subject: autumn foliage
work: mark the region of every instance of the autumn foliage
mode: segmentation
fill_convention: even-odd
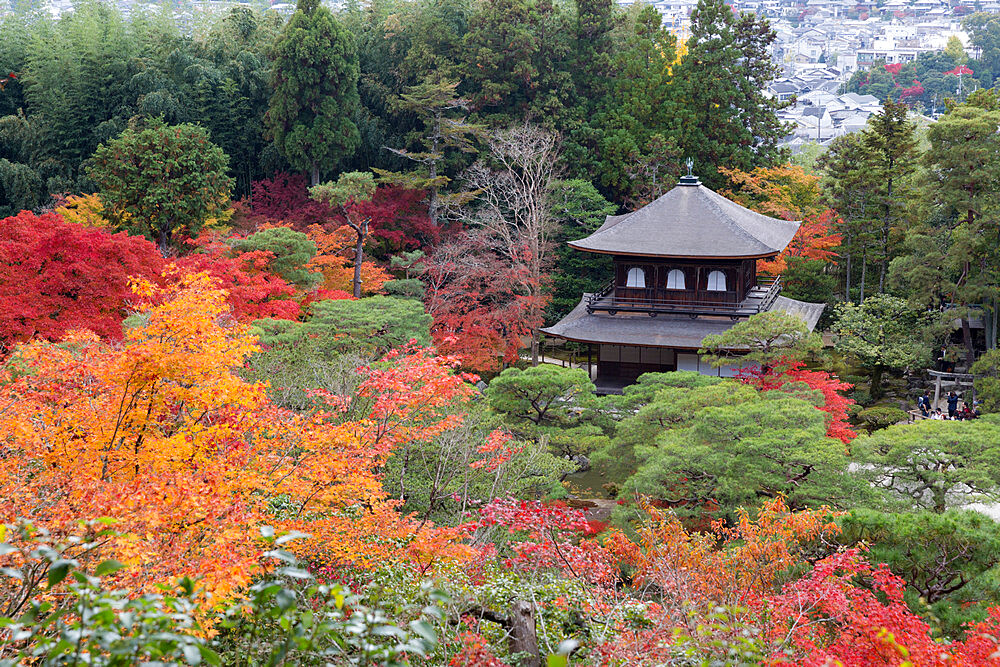
[[[772,260],[766,260],[758,262],[758,271],[775,276],[787,268],[786,259],[792,256],[828,262],[836,260],[836,248],[841,244],[841,237],[831,231],[839,222],[836,212],[823,206],[818,177],[806,173],[801,167],[785,165],[777,167],[759,167],[749,172],[720,167],[719,172],[728,178],[733,187],[720,193],[741,205],[766,215],[785,220],[801,220],[802,224],[785,250]]]
[[[823,400],[817,407],[827,413],[827,436],[839,439],[846,444],[858,435],[850,426],[848,420],[848,411],[854,401],[840,393],[850,390],[853,386],[824,371],[806,370],[801,362],[783,360],[771,367],[766,371],[753,367],[741,369],[739,377],[742,381],[762,391],[783,391],[795,394],[800,389],[819,392]]]
[[[370,244],[375,255],[385,257],[394,252],[421,247],[431,247],[442,241],[442,236],[449,230],[433,223],[428,216],[423,192],[405,189],[400,187],[380,186],[370,201],[361,202],[357,206],[358,216],[370,219]],[[254,215],[263,217],[265,224],[281,224],[305,233],[311,225],[318,225],[328,232],[333,232],[345,224],[344,217],[328,204],[309,198],[307,179],[300,174],[277,173],[272,178],[253,182],[250,204]]]
[[[300,307],[295,288],[280,277],[267,270],[272,254],[265,251],[235,252],[216,235],[207,231],[189,243],[196,251],[174,260],[175,267],[186,273],[205,273],[214,278],[217,286],[224,288],[233,316],[243,322],[262,318],[297,319]]]
[[[836,514],[825,508],[793,512],[780,497],[766,502],[755,514],[740,510],[735,524],[715,523],[707,533],[691,533],[671,514],[645,503],[633,538],[615,529],[593,537],[581,511],[558,506],[501,500],[484,509],[477,525],[480,531],[500,525],[514,541],[511,558],[504,559],[504,567],[531,572],[545,567],[580,583],[582,593],[571,602],[558,599],[551,604],[570,604],[581,614],[610,629],[591,651],[587,664],[648,666],[674,664],[679,654],[695,659],[692,664],[727,664],[739,654],[749,663],[777,665],[985,665],[997,660],[1000,611],[991,609],[988,620],[970,627],[965,640],[942,645],[932,638],[929,625],[909,609],[903,598],[905,582],[882,565],[873,567],[860,549],[839,549],[832,540],[838,532]],[[489,656],[475,635],[466,638],[462,654]],[[631,604],[631,615],[622,611]]]
[[[323,274],[321,289],[349,293],[353,288],[353,246],[355,242],[355,232],[349,227],[345,225],[328,232],[319,224],[308,225],[306,232],[317,245],[317,254],[310,263],[310,267]],[[362,293],[366,295],[381,293],[384,283],[392,278],[386,270],[372,261],[363,261],[361,269]]]
[[[460,356],[466,366],[478,371],[497,370],[502,362],[510,362],[516,359],[526,337],[542,322],[534,319],[533,313],[540,312],[544,304],[532,307],[538,301],[519,287],[526,278],[523,272],[508,265],[497,254],[483,235],[466,234],[438,247],[428,263],[426,307],[434,319],[432,332],[436,344],[441,351]]]
[[[0,388],[0,419],[5,436],[0,457],[0,522],[26,515],[58,535],[72,532],[80,520],[109,516],[116,534],[101,547],[101,557],[114,557],[128,565],[120,583],[141,591],[181,574],[199,575],[208,594],[225,597],[248,583],[256,570],[262,546],[254,540],[261,524],[311,533],[301,548],[302,554],[339,567],[366,567],[394,559],[427,567],[440,558],[464,557],[464,550],[453,545],[460,532],[417,523],[400,514],[384,495],[376,471],[397,440],[416,434],[397,417],[415,410],[426,419],[419,432],[447,427],[433,424],[425,393],[440,388],[440,379],[403,371],[404,377],[373,373],[361,399],[367,407],[354,419],[330,419],[328,410],[299,415],[270,404],[263,385],[246,383],[234,371],[258,346],[244,327],[228,318],[226,298],[207,274],[167,276],[167,290],[143,280],[134,286],[144,324],[128,330],[121,344],[105,344],[89,331],[72,332],[59,343],[35,342],[18,347]]]
[[[130,276],[154,277],[162,270],[163,261],[154,245],[144,239],[64,221],[59,215],[48,213],[39,216],[23,210],[19,215],[0,220],[0,328],[0,351],[10,348],[13,344],[37,337],[56,340],[72,329],[87,328],[102,337],[121,338],[121,322],[133,297],[129,287]]]

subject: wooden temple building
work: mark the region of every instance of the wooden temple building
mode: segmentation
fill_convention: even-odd
[[[569,314],[553,326],[540,330],[549,336],[588,344],[588,366],[599,393],[617,393],[643,373],[691,369],[707,374],[731,376],[739,370],[735,367],[712,368],[696,354],[705,336],[724,332],[741,320],[763,311],[781,309],[798,315],[813,329],[825,306],[782,298],[780,276],[766,279],[757,275],[757,261],[774,257],[786,248],[801,223],[772,218],[744,208],[709,189],[689,173],[670,191],[639,210],[620,216],[610,216],[594,234],[568,244],[579,251],[613,255],[614,273],[611,282],[597,293],[587,294]],[[596,359],[596,375],[591,361]]]

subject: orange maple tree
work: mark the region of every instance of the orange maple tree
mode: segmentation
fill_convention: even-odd
[[[308,265],[321,271],[324,277],[321,289],[349,292],[353,289],[353,275],[354,271],[352,259],[345,255],[353,246],[356,234],[353,229],[346,225],[338,227],[331,232],[327,232],[320,224],[308,226],[307,233],[317,246],[317,254]],[[366,295],[380,293],[385,282],[393,278],[385,269],[370,261],[364,261],[361,266],[362,293]]]
[[[829,262],[835,261],[836,255],[835,249],[841,244],[841,236],[830,231],[840,222],[836,212],[823,206],[819,185],[819,177],[805,173],[802,167],[788,164],[776,167],[760,167],[748,172],[720,167],[718,171],[729,180],[733,187],[720,193],[743,206],[772,217],[788,220],[801,220],[802,224],[785,250],[774,259],[758,262],[758,268],[761,272],[773,275],[781,274],[787,267],[787,257],[794,256]]]
[[[324,409],[303,415],[276,407],[268,399],[265,385],[247,383],[235,371],[257,347],[256,339],[230,316],[225,293],[205,274],[167,276],[167,289],[145,281],[135,284],[144,323],[127,331],[122,344],[105,344],[89,331],[72,332],[59,343],[35,342],[17,347],[0,383],[0,469],[0,523],[26,516],[57,534],[70,534],[80,520],[108,517],[115,532],[100,549],[100,558],[114,557],[130,566],[120,573],[122,584],[137,592],[181,574],[200,575],[205,591],[217,600],[248,583],[256,571],[263,544],[256,542],[260,525],[310,533],[312,538],[301,542],[302,554],[337,567],[362,567],[392,559],[413,562],[422,569],[442,558],[462,558],[467,550],[455,544],[462,532],[418,523],[402,515],[382,491],[377,472],[392,448],[364,434],[369,419],[332,419]],[[394,405],[388,397],[370,412],[390,424]]]

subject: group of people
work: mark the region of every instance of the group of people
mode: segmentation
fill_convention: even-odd
[[[954,390],[948,393],[947,400],[947,415],[943,413],[941,409],[933,406],[929,391],[925,391],[923,395],[918,398],[917,405],[924,418],[943,420],[959,420],[974,419],[979,416],[978,402],[974,400],[972,406],[965,400],[959,408],[959,397]]]

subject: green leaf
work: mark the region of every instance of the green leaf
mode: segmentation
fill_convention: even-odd
[[[431,625],[424,621],[418,620],[409,622],[409,628],[428,642],[437,643],[437,637],[435,632]]]
[[[376,626],[372,631],[372,634],[379,636],[386,636],[405,637],[405,632],[396,626],[388,625]]]
[[[195,645],[185,645],[182,650],[185,658],[190,665],[199,665],[202,660],[202,655],[197,646]]]
[[[302,580],[308,580],[312,578],[312,575],[304,569],[292,567],[285,567],[277,570],[278,574],[292,578]]]
[[[56,561],[51,565],[48,573],[47,582],[50,588],[58,584],[63,581],[69,572],[70,568],[74,563],[70,560],[61,559]]]
[[[550,654],[547,658],[547,667],[568,667],[568,657],[565,655],[556,655]]]
[[[124,564],[114,559],[108,559],[100,563],[95,570],[95,574],[98,576],[104,576],[118,571],[126,567]]]
[[[221,660],[218,654],[214,651],[205,646],[199,645],[199,649],[202,658],[208,665],[221,665]]]

